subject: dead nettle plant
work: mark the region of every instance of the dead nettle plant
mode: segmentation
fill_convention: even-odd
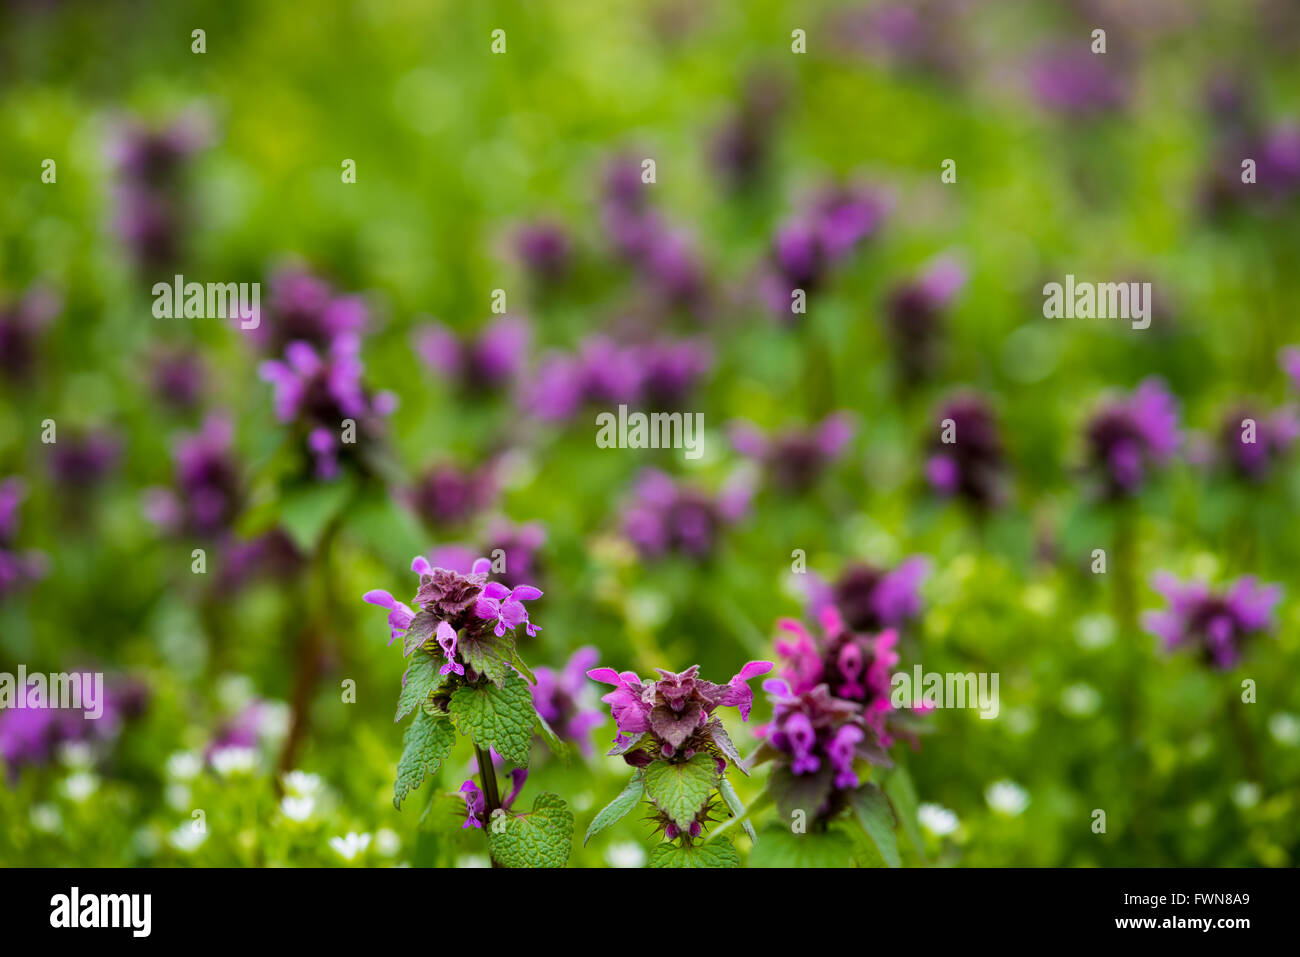
[[[494,867],[562,867],[568,862],[575,819],[564,801],[553,793],[540,793],[528,811],[514,806],[526,779],[533,737],[539,734],[555,753],[564,755],[567,749],[537,709],[528,683],[537,681],[517,652],[515,640],[520,629],[532,637],[540,628],[530,621],[524,603],[541,597],[542,592],[532,585],[518,584],[513,588],[487,580],[492,567],[488,558],[477,559],[468,575],[432,566],[424,556],[416,556],[410,568],[420,577],[412,608],[381,589],[365,593],[364,601],[389,609],[390,644],[400,638],[407,666],[397,704],[396,721],[415,714],[406,732],[395,781],[394,804],[400,809],[403,801],[449,759],[460,735],[471,739],[478,767],[478,782],[471,778],[459,788],[467,806],[464,827],[483,828]],[[512,766],[510,792],[502,798],[493,756]]]

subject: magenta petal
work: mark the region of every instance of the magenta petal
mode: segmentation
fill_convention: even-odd
[[[368,603],[377,605],[391,609],[396,609],[397,603],[394,597],[387,590],[370,590],[363,595],[363,600]]]
[[[587,672],[587,677],[595,681],[609,684],[621,687],[624,683],[619,673],[613,667],[599,667],[591,670]]]

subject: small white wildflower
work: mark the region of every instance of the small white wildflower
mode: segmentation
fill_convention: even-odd
[[[315,810],[315,798],[310,795],[302,796],[287,794],[281,799],[280,808],[285,817],[296,822],[303,822],[309,819]]]
[[[283,782],[286,793],[299,797],[312,797],[320,790],[322,782],[320,776],[298,770],[293,770],[284,775]]]
[[[238,774],[245,774],[253,772],[257,765],[257,752],[251,748],[237,747],[227,747],[215,751],[211,757],[211,762],[217,773],[223,777],[227,777]]]
[[[278,740],[284,738],[288,731],[291,717],[290,708],[283,702],[271,701],[264,704],[261,727],[261,734],[270,740]]]
[[[1270,717],[1268,725],[1269,731],[1273,738],[1280,744],[1294,746],[1300,743],[1300,719],[1294,715],[1286,712],[1278,712]]]
[[[59,749],[59,759],[66,766],[73,769],[89,769],[93,762],[93,753],[90,745],[84,742],[75,742],[69,741],[62,744]]]
[[[956,831],[959,825],[959,820],[955,812],[941,805],[933,803],[923,803],[918,806],[917,811],[918,820],[921,826],[931,833],[937,836],[946,836]]]
[[[1234,785],[1231,794],[1232,800],[1239,808],[1246,810],[1255,807],[1259,802],[1261,795],[1261,789],[1259,785],[1253,782],[1242,781]]]
[[[1063,712],[1074,717],[1084,717],[1094,714],[1101,705],[1101,695],[1095,688],[1085,682],[1078,682],[1063,689],[1061,696],[1061,708]]]
[[[187,810],[191,807],[192,795],[191,789],[188,785],[181,783],[173,783],[166,788],[165,795],[166,804],[174,810]]]
[[[1025,735],[1035,728],[1037,721],[1035,712],[1029,706],[1019,706],[1008,710],[1006,725],[1010,733],[1019,736]]]
[[[401,841],[399,835],[393,830],[389,828],[381,828],[376,833],[375,838],[376,850],[383,857],[395,857],[401,849]]]
[[[185,822],[169,833],[168,840],[172,847],[184,853],[191,853],[201,846],[207,839],[207,829],[196,829],[191,822]]]
[[[628,868],[637,869],[643,867],[647,856],[643,847],[637,842],[628,841],[613,843],[606,849],[605,859],[609,866],[615,868]]]
[[[342,857],[348,861],[352,861],[367,849],[371,840],[371,835],[367,833],[348,832],[345,836],[340,837],[336,836],[329,839],[329,845]]]
[[[1114,639],[1117,631],[1114,619],[1109,615],[1102,613],[1097,613],[1082,617],[1076,622],[1075,631],[1076,642],[1081,648],[1093,650],[1108,646]]]
[[[996,812],[1010,816],[1019,816],[1031,802],[1027,791],[1015,782],[1008,779],[1003,779],[989,785],[985,792],[985,797],[989,807]]]
[[[471,854],[457,856],[455,863],[456,868],[486,868],[491,867],[491,861],[489,857],[485,855]]]
[[[62,825],[62,819],[57,807],[49,803],[42,803],[32,806],[30,813],[31,826],[40,833],[52,833],[58,830]]]
[[[62,783],[61,788],[63,793],[69,800],[80,803],[88,799],[99,789],[99,779],[95,774],[85,771],[81,771],[68,776]]]
[[[178,751],[169,756],[166,763],[166,772],[169,777],[178,781],[189,781],[198,775],[202,769],[203,764],[201,756],[195,752],[185,751]]]

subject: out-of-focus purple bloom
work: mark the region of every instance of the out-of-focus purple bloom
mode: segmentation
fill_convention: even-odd
[[[604,718],[600,711],[584,704],[584,694],[587,688],[585,675],[596,665],[599,655],[595,647],[585,646],[574,653],[560,672],[544,666],[534,668],[536,683],[532,688],[533,701],[538,712],[547,722],[560,738],[576,743],[585,755],[590,753],[589,730],[603,722]]]
[[[478,469],[463,469],[453,464],[445,463],[430,467],[407,493],[411,506],[428,524],[436,528],[444,528],[464,523],[492,503],[497,491],[493,465],[489,463]]]
[[[1223,460],[1237,476],[1256,482],[1266,479],[1300,434],[1300,424],[1294,407],[1288,406],[1279,409],[1267,416],[1261,415],[1242,405],[1225,416],[1220,433],[1220,444]]]
[[[633,500],[624,514],[623,532],[644,557],[656,558],[673,551],[697,559],[711,555],[722,528],[739,520],[747,512],[753,489],[747,477],[739,474],[716,496],[695,488],[679,484],[663,471],[651,469],[645,471],[634,487]]]
[[[961,65],[960,51],[954,39],[953,22],[959,14],[962,3],[957,0],[921,0],[915,3],[889,2],[873,6],[836,11],[830,30],[833,41],[847,53],[860,55],[901,68],[919,70],[941,76],[955,76]]]
[[[545,421],[560,421],[570,418],[585,407],[626,405],[655,410],[677,409],[712,365],[712,354],[707,344],[691,339],[665,339],[633,344],[621,345],[606,337],[595,336],[583,341],[576,354],[552,354],[544,358],[523,397],[524,410]]]
[[[304,566],[305,557],[284,530],[276,528],[250,540],[231,543],[226,550],[218,578],[219,589],[226,593],[234,592],[255,580],[287,581]]]
[[[381,430],[381,420],[396,408],[396,396],[390,392],[369,393],[361,382],[360,337],[349,332],[335,337],[326,354],[322,356],[308,343],[296,340],[287,346],[284,360],[266,360],[259,366],[259,376],[273,386],[275,416],[281,423],[296,423],[306,434],[306,447],[314,459],[316,475],[324,480],[339,474],[340,454],[348,450],[342,439],[345,419],[355,423],[354,446],[376,439]]]
[[[127,245],[138,265],[145,269],[158,269],[175,265],[182,254],[183,235],[191,217],[191,204],[186,193],[184,172],[194,154],[211,140],[206,121],[198,113],[190,113],[165,126],[152,128],[133,120],[124,121],[110,144],[109,153],[116,175],[116,199],[115,230]]]
[[[1071,45],[1067,47],[1057,46],[1042,52],[1031,64],[1028,71],[1033,92],[1044,107],[1065,115],[1078,116],[1102,114],[1117,111],[1126,105],[1131,96],[1131,84],[1123,59],[1112,54],[1093,54],[1087,45]]]
[[[749,422],[739,421],[732,424],[729,431],[732,444],[736,451],[763,464],[777,487],[787,492],[800,493],[812,488],[827,468],[836,461],[852,438],[854,427],[851,415],[845,412],[830,415],[810,430],[788,430],[770,437]]]
[[[35,367],[40,336],[45,328],[61,308],[61,298],[42,286],[33,286],[21,297],[0,306],[0,378],[20,383],[29,379]]]
[[[942,257],[925,268],[919,276],[894,288],[889,295],[884,313],[886,333],[893,345],[900,375],[904,384],[913,385],[928,378],[933,372],[937,363],[937,347],[943,335],[944,314],[966,281],[966,271],[954,257]]]
[[[22,481],[15,476],[0,481],[0,600],[45,576],[48,560],[44,553],[33,551],[18,551],[16,543],[18,524],[17,508],[26,495]]]
[[[939,432],[931,441],[925,469],[927,481],[934,491],[945,497],[958,497],[979,509],[995,508],[1005,500],[1005,457],[993,412],[984,399],[973,394],[951,400],[941,408],[938,418]]]
[[[279,356],[291,343],[304,342],[317,351],[329,351],[339,337],[354,337],[358,341],[368,321],[369,311],[364,299],[359,295],[347,295],[336,292],[329,282],[300,265],[289,265],[277,269],[270,278],[268,302],[260,323],[246,332],[270,354]]]
[[[1262,585],[1252,575],[1239,578],[1224,593],[1216,593],[1203,583],[1194,581],[1181,582],[1167,572],[1155,575],[1153,586],[1169,603],[1168,610],[1148,612],[1143,618],[1144,628],[1162,640],[1167,649],[1189,648],[1198,652],[1203,662],[1225,671],[1240,663],[1248,640],[1274,628],[1274,609],[1282,597],[1282,588],[1277,584]]]
[[[888,204],[881,194],[864,188],[849,186],[831,186],[812,198],[806,211],[780,226],[773,239],[766,264],[758,280],[760,291],[771,309],[782,319],[792,322],[792,294],[796,289],[810,294],[824,282],[830,268],[877,232],[887,212]]]
[[[427,322],[416,331],[415,350],[420,359],[434,371],[469,392],[484,392],[502,389],[512,383],[524,369],[531,335],[528,323],[522,319],[504,316],[493,321],[475,338],[460,338],[450,329],[438,322]]]
[[[491,557],[493,572],[506,587],[537,581],[542,574],[538,554],[546,539],[545,527],[538,522],[516,525],[504,520],[494,521],[483,538],[481,547],[453,544],[438,546],[430,554],[430,560],[433,565],[465,574],[469,573],[477,556],[486,554]]]
[[[1177,403],[1159,379],[1147,378],[1130,396],[1107,402],[1092,417],[1086,426],[1087,466],[1101,485],[1102,496],[1112,499],[1127,497],[1138,493],[1151,470],[1164,465],[1173,457],[1181,441]]]
[[[820,621],[826,608],[835,609],[852,631],[874,633],[887,628],[902,629],[921,614],[922,606],[920,587],[929,574],[929,562],[924,556],[912,556],[901,562],[891,571],[860,562],[848,565],[833,584],[828,584],[812,572],[806,576],[809,613]]]
[[[194,352],[182,349],[167,349],[156,352],[150,359],[149,375],[153,394],[163,402],[177,410],[188,411],[197,406],[203,390],[206,374],[202,359]]]
[[[516,256],[533,276],[545,282],[552,283],[562,280],[568,273],[572,265],[573,243],[568,231],[561,224],[548,220],[539,220],[518,226],[513,237],[513,248]]]
[[[107,430],[96,430],[81,434],[64,436],[51,447],[49,454],[49,466],[51,477],[61,485],[84,489],[99,484],[113,471],[120,459],[122,443],[116,434]]]
[[[760,179],[767,165],[776,123],[784,104],[785,92],[781,85],[768,76],[755,74],[746,83],[739,106],[714,134],[710,154],[714,168],[730,189],[739,190],[750,187]]]
[[[175,450],[175,489],[153,488],[146,491],[145,516],[166,531],[212,537],[228,530],[243,503],[243,487],[240,478],[240,465],[232,450],[233,432],[228,418],[213,414],[206,419],[200,431],[181,440]]]
[[[1300,347],[1291,346],[1283,349],[1279,355],[1279,365],[1289,379],[1293,389],[1300,391]]]
[[[49,689],[39,689],[33,681],[23,690],[25,707],[10,707],[0,712],[0,761],[5,765],[10,782],[14,782],[22,767],[44,765],[50,760],[58,746],[72,742],[107,743],[117,738],[126,722],[140,716],[148,703],[148,690],[146,686],[130,678],[112,677],[103,683],[99,718],[88,717],[85,708],[62,708],[49,699]],[[93,679],[92,672],[78,672],[87,686]]]
[[[621,753],[628,764],[639,767],[658,759],[670,759],[678,755],[688,759],[695,753],[707,752],[715,756],[721,771],[728,761],[740,767],[739,756],[713,712],[719,707],[737,707],[744,721],[748,719],[754,695],[747,682],[771,670],[772,662],[750,661],[725,685],[714,684],[698,677],[698,665],[677,674],[658,668],[659,679],[642,681],[634,672],[619,673],[607,666],[587,672],[590,679],[615,686],[616,690],[601,697],[610,707],[618,728],[617,746],[612,753]]]
[[[271,703],[260,699],[254,699],[235,714],[219,724],[204,752],[205,761],[212,762],[214,755],[226,750],[254,750],[275,736],[279,730],[274,715],[275,708]]]

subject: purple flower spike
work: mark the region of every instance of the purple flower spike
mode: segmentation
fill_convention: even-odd
[[[1159,573],[1152,585],[1169,603],[1168,610],[1147,612],[1143,619],[1143,626],[1162,641],[1168,649],[1187,647],[1197,651],[1204,663],[1221,670],[1230,669],[1241,661],[1247,643],[1256,636],[1274,628],[1274,609],[1283,596],[1280,585],[1262,585],[1252,576],[1241,577],[1223,593],[1217,593],[1201,582],[1181,582],[1167,573]]]
[[[540,629],[529,622],[527,612],[521,602],[528,600],[534,600],[542,595],[541,590],[529,585],[521,585],[509,590],[503,585],[494,582],[486,585],[475,607],[475,613],[479,618],[495,622],[494,632],[498,637],[503,635],[506,629],[513,629],[522,623],[525,627],[528,635],[533,637]]]
[[[461,829],[472,827],[481,829],[484,825],[483,818],[486,814],[486,802],[483,794],[473,780],[465,780],[460,789],[466,803],[466,819]]]
[[[1159,379],[1151,378],[1143,381],[1131,396],[1111,401],[1102,406],[1089,421],[1086,430],[1088,466],[1100,484],[1103,497],[1115,499],[1133,496],[1140,492],[1150,471],[1167,464],[1181,443],[1177,403]]]
[[[600,711],[585,706],[584,695],[587,687],[584,678],[593,667],[598,657],[595,647],[586,646],[577,650],[559,674],[544,666],[534,668],[536,683],[532,689],[534,704],[537,710],[561,738],[576,742],[585,754],[590,748],[586,733],[604,720]]]

